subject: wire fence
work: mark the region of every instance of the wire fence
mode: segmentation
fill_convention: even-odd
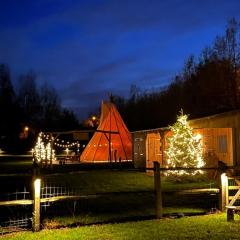
[[[111,214],[115,211],[119,213],[133,209],[140,212],[144,210],[145,207],[149,207],[156,211],[156,217],[163,217],[163,207],[166,208],[174,206],[181,207],[193,207],[208,208],[210,212],[219,207],[218,202],[219,198],[218,196],[221,192],[216,183],[212,181],[208,183],[199,184],[199,189],[182,189],[179,187],[176,189],[166,189],[162,190],[161,183],[161,172],[185,170],[187,171],[200,170],[214,170],[222,172],[224,168],[160,168],[159,164],[152,168],[144,169],[154,171],[154,187],[152,190],[142,191],[133,191],[107,192],[84,195],[81,187],[62,186],[57,183],[43,181],[42,185],[39,189],[39,208],[45,211],[41,211],[41,218],[47,217],[51,217],[55,214],[68,214],[71,216],[83,212],[87,214],[92,213],[101,214],[109,213]],[[33,192],[24,187],[22,191],[16,191],[12,193],[2,194],[0,198],[0,206],[2,201],[15,201],[15,205],[19,200],[29,200],[29,208],[26,208],[28,217],[15,219],[13,217],[6,221],[0,221],[0,228],[2,232],[19,230],[20,229],[29,229],[33,221],[30,214],[32,214],[32,205],[35,201],[33,200]],[[237,193],[235,189],[233,193]],[[15,210],[20,206],[16,206]],[[39,213],[39,220],[40,218],[40,211]]]
[[[32,224],[32,218],[27,217],[23,217],[19,219],[11,219],[7,221],[3,222],[1,222],[0,227],[0,234],[5,234],[19,231],[28,230],[31,228]]]
[[[31,199],[31,195],[30,190],[29,192],[25,186],[24,186],[22,191],[16,190],[15,192],[9,193],[4,193],[0,195],[0,201],[5,201],[18,200],[22,200]]]
[[[46,185],[41,188],[41,198],[45,198],[61,196],[69,196],[80,195],[81,193],[81,188],[74,188],[66,186],[55,185],[53,184],[48,184],[50,185]]]
[[[81,188],[75,188],[67,186],[61,186],[58,184],[48,183],[41,187],[40,196],[41,200],[42,198],[41,207],[45,210],[55,202],[55,201],[60,200],[66,199],[71,196],[72,197],[81,195]]]

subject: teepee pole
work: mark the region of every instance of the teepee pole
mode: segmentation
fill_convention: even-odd
[[[112,115],[111,110],[112,110],[110,105],[110,125],[109,140],[109,154],[110,164],[112,161],[111,146],[111,133],[112,129],[111,124],[111,113]]]

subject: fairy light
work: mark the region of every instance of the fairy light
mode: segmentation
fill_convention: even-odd
[[[50,161],[52,152],[51,145],[50,143],[47,143],[46,148],[46,159],[49,159]]]
[[[52,148],[51,141],[52,138],[49,138],[49,135],[48,137],[42,133],[39,133],[39,135],[37,139],[37,142],[33,150],[34,160],[35,160],[39,163],[44,160],[51,161],[49,160],[54,160],[56,159],[55,152]],[[46,143],[44,143],[43,138],[47,139],[49,141]]]
[[[67,148],[65,150],[68,157],[69,152],[69,148]]]
[[[62,144],[61,144],[54,142],[54,145],[58,147],[65,148],[70,148],[76,146],[80,147],[80,144],[77,142],[69,143],[68,141],[68,144],[64,144],[64,140],[62,140]]]
[[[202,154],[201,134],[193,134],[193,130],[189,125],[187,120],[188,116],[182,113],[177,118],[177,122],[173,126],[169,126],[173,134],[173,135],[168,138],[168,147],[165,152],[166,153],[168,166],[175,167],[195,167],[199,168],[203,167],[205,164]],[[177,172],[170,172],[169,175],[171,174],[184,175],[182,174],[189,175],[195,175],[199,173],[204,173],[200,170],[193,171],[191,172],[182,170]]]
[[[46,158],[45,151],[45,147],[42,139],[42,135],[44,134],[40,133],[37,139],[37,142],[33,150],[33,155],[34,155],[37,162],[41,162],[42,160]]]
[[[77,140],[77,142],[73,142],[62,140],[64,139],[61,140],[58,138],[55,139],[52,135],[40,132],[38,136],[36,144],[32,151],[34,157],[33,161],[37,161],[39,163],[46,160],[48,161],[52,161],[56,160],[56,156],[55,151],[53,148],[53,146],[54,146],[65,149],[65,150],[68,156],[69,150],[70,148],[77,147],[77,151],[79,152],[79,147],[81,146]],[[85,147],[85,145],[82,146]]]

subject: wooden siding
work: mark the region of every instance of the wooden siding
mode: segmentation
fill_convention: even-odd
[[[191,127],[196,128],[231,128],[232,130],[232,160],[234,165],[240,165],[240,150],[239,152],[240,146],[240,111],[230,111],[232,112],[228,112],[207,117],[196,119],[190,120],[189,122],[191,126]]]
[[[217,166],[217,162],[220,161],[224,162],[227,165],[233,165],[232,142],[232,129],[230,128],[204,128],[202,129],[196,129],[195,128],[194,133],[199,133],[202,137],[202,141],[201,139],[203,150],[203,155],[205,159],[207,167],[208,166]]]
[[[153,168],[153,161],[158,161],[162,166],[162,157],[161,144],[161,140],[160,133],[157,132],[147,133],[146,144],[146,166],[149,168]]]

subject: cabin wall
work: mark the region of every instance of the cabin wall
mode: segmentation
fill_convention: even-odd
[[[228,128],[232,129],[230,133],[232,134],[228,133],[228,138],[231,138],[231,143],[232,147],[231,152],[232,163],[235,165],[240,165],[240,151],[239,153],[240,147],[240,112],[238,111],[232,111],[234,112],[230,112],[222,114],[212,116],[194,120],[189,121],[191,126],[191,127],[196,128]]]
[[[228,165],[240,165],[240,111],[234,111],[203,118],[192,120],[189,121],[190,125],[194,130],[194,132],[202,134],[203,153],[206,160],[207,166],[216,166],[217,162],[221,161]],[[137,168],[152,167],[152,161],[155,160],[159,161],[162,165],[166,165],[166,157],[163,153],[167,146],[167,137],[171,135],[171,131],[163,131],[160,129],[154,129],[150,131],[149,130],[134,132],[133,137],[134,144],[133,155],[134,166]],[[160,132],[163,135],[159,135]]]
[[[230,128],[203,128],[201,129],[195,129],[192,131],[196,134],[200,134],[202,138],[201,139],[202,146],[203,150],[203,156],[208,167],[213,167],[218,165],[218,161],[221,161],[230,166],[233,165],[233,155],[232,148],[233,150],[232,141],[232,129]]]

